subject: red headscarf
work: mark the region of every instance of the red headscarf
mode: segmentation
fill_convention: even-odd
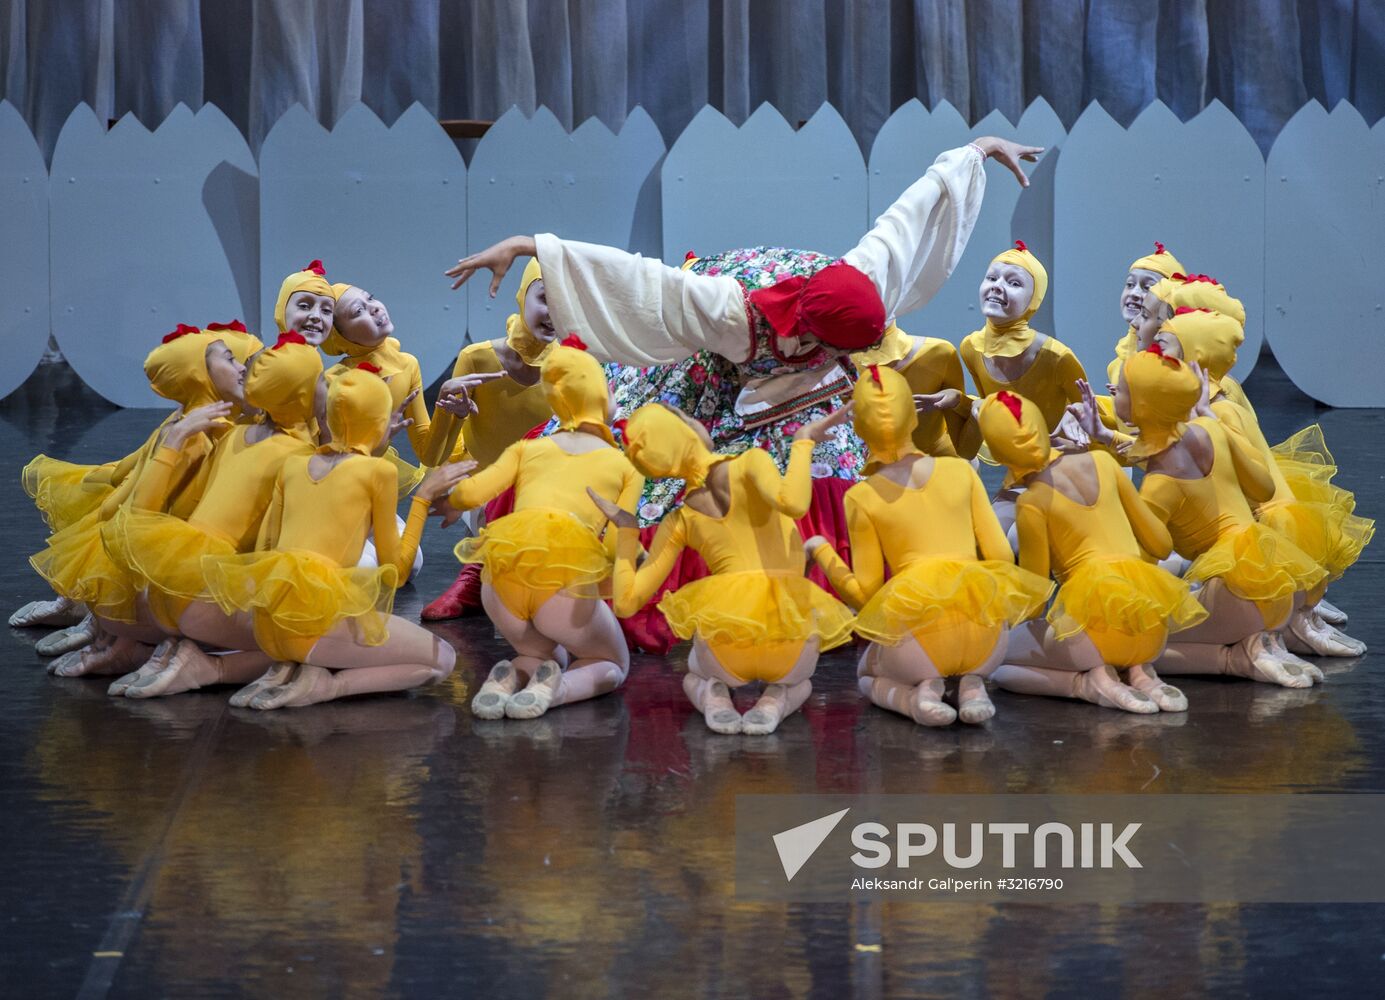
[[[762,312],[778,337],[800,337],[808,333],[834,348],[854,351],[871,347],[881,340],[886,326],[885,308],[873,283],[863,272],[848,264],[840,262],[822,269],[809,277],[791,277],[749,295],[750,302]]]

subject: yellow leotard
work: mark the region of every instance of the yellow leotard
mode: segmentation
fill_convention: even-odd
[[[546,401],[541,385],[523,386],[511,379],[505,378],[479,385],[472,393],[478,411],[463,421],[459,440],[449,460],[474,459],[482,469],[493,463],[508,446],[520,440],[536,426],[546,423],[553,415]],[[453,378],[471,374],[503,372],[504,368],[496,354],[494,342],[484,341],[467,345],[459,354],[452,372]],[[456,420],[449,414],[439,414],[436,422],[441,429],[445,421]]]
[[[1051,571],[1061,585],[1047,619],[1061,640],[1080,633],[1086,634],[1108,665],[1127,667],[1151,662],[1162,650],[1170,632],[1189,627],[1206,617],[1206,610],[1192,597],[1187,584],[1145,559],[1166,557],[1173,547],[1169,530],[1147,505],[1112,456],[1098,451],[1058,459],[1053,463],[1091,463],[1099,488],[1090,505],[1073,499],[1051,483],[1049,470],[1030,480],[1015,504],[1021,566],[1046,578]]]
[[[620,451],[608,444],[582,453],[569,453],[551,438],[517,441],[504,450],[493,464],[454,487],[449,499],[454,508],[469,509],[483,504],[512,486],[515,490],[515,511],[488,524],[479,535],[457,545],[456,554],[464,562],[481,562],[483,582],[489,584],[510,611],[523,620],[529,620],[537,608],[559,591],[578,597],[598,598],[597,585],[610,576],[614,544],[601,541],[606,519],[587,494],[587,487],[624,508],[635,506],[645,481]]]
[[[265,652],[281,660],[301,661],[320,638],[339,622],[351,618],[362,643],[379,646],[387,638],[387,622],[396,588],[407,581],[429,509],[428,501],[415,496],[402,537],[396,523],[397,477],[394,465],[385,459],[359,455],[347,456],[318,480],[308,471],[312,455],[296,454],[285,458],[259,531],[254,553],[205,557],[203,567],[208,594],[228,613],[252,611],[256,641]],[[366,537],[372,532],[379,566],[358,568]]]
[[[1267,464],[1257,450],[1234,431],[1229,433],[1216,419],[1202,417],[1189,422],[1189,428],[1197,428],[1209,438],[1214,458],[1209,472],[1200,478],[1184,479],[1161,473],[1147,473],[1140,491],[1142,497],[1169,528],[1175,549],[1193,561],[1185,577],[1193,581],[1221,577],[1234,595],[1256,603],[1268,624],[1286,619],[1296,592],[1310,590],[1323,580],[1326,572],[1282,534],[1256,521],[1249,502],[1262,502],[1273,496],[1274,484]]]
[[[979,477],[965,459],[935,458],[932,472],[922,487],[903,486],[879,473],[852,487],[844,498],[853,566],[850,571],[829,545],[818,548],[814,555],[841,596],[859,611],[855,632],[873,641],[894,645],[912,634],[942,676],[961,674],[982,665],[992,652],[1005,627],[1039,612],[1052,588],[1046,576],[1038,577],[1019,569]],[[886,564],[894,574],[885,581]]]
[[[949,341],[938,338],[908,335],[892,324],[877,348],[850,356],[859,376],[864,375],[871,364],[887,365],[904,376],[911,392],[918,395],[930,395],[946,389],[955,389],[964,396],[963,411],[933,412],[920,415],[912,439],[921,452],[938,457],[974,457],[979,441],[971,430],[962,364],[956,348]]]
[[[978,332],[970,335],[963,340],[959,350],[961,358],[981,396],[986,396],[1003,389],[1023,396],[1037,405],[1047,425],[1051,428],[1056,427],[1069,403],[1081,401],[1076,381],[1087,377],[1074,352],[1051,336],[1045,339],[1030,366],[1022,376],[1012,382],[1005,382],[994,376],[987,367],[981,350],[982,334]]]
[[[636,570],[639,543],[637,528],[619,530],[613,601],[618,616],[629,616],[644,606],[672,570],[684,548],[694,548],[705,561],[711,574],[664,596],[658,605],[675,633],[686,640],[698,635],[727,670],[743,680],[779,681],[811,638],[825,650],[848,640],[854,619],[846,608],[804,577],[803,541],[794,520],[805,515],[811,501],[812,440],[794,442],[788,468],[782,479],[769,453],[754,448],[726,461],[731,501],[723,518],[710,517],[685,504],[666,516],[655,533],[646,562]],[[636,423],[633,416],[627,428],[627,442]]]
[[[131,501],[112,518],[108,541],[114,558],[148,587],[147,599],[151,610],[162,625],[173,629],[190,602],[209,599],[201,558],[253,551],[281,469],[290,456],[312,454],[311,444],[284,433],[275,433],[251,445],[247,440],[250,426],[238,426],[217,444],[201,498],[186,520],[162,513],[178,467],[178,453],[165,447],[156,452]]]

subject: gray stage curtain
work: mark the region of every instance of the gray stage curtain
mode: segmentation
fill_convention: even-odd
[[[439,117],[493,119],[510,107],[548,106],[570,128],[593,115],[618,129],[630,107],[644,105],[670,142],[708,102],[738,122],[767,100],[793,122],[808,118],[825,100],[839,109],[866,151],[890,111],[910,99],[951,103],[973,122],[996,108],[1012,119],[1043,95],[1068,125],[1094,99],[1125,124],[1156,98],[1187,118],[1215,97],[1230,106],[1265,150],[1287,119],[1308,99],[1352,102],[1371,123],[1385,114],[1385,2],[1370,0],[0,0],[0,95],[22,111],[47,153],[73,106],[85,101],[107,118],[131,112],[153,127],[177,104],[216,103],[257,147],[283,109],[300,102],[327,125],[359,99],[390,123],[415,100]]]

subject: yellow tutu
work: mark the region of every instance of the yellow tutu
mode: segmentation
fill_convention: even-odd
[[[40,455],[30,461],[21,472],[21,482],[27,494],[32,498],[52,531],[59,531],[74,524],[101,504],[114,489],[108,484],[88,484],[84,480],[101,466],[76,464]]]
[[[426,474],[426,470],[420,466],[416,466],[404,460],[395,448],[389,447],[383,457],[395,466],[398,478],[398,496],[401,501],[410,494],[419,484]]]
[[[1273,501],[1259,508],[1257,515],[1263,523],[1286,537],[1327,571],[1327,580],[1336,580],[1355,562],[1374,534],[1374,522],[1328,504],[1292,500],[1288,501]]]
[[[191,601],[210,599],[202,564],[202,557],[235,555],[236,547],[232,540],[166,514],[122,507],[112,518],[106,533],[108,551],[117,565],[125,568],[138,586],[150,586],[176,597]]]
[[[1320,426],[1315,424],[1299,432],[1270,449],[1279,470],[1296,498],[1305,502],[1324,503],[1349,515],[1355,510],[1356,502],[1352,492],[1332,483],[1339,468],[1326,445]]]
[[[599,597],[597,587],[612,571],[613,560],[601,541],[586,524],[567,511],[542,508],[531,508],[506,515],[485,526],[478,536],[462,540],[454,550],[459,561],[482,564],[482,578],[487,584],[499,579],[541,593],[563,592],[582,597]]]
[[[676,635],[690,640],[695,633],[708,644],[741,647],[802,642],[817,637],[820,650],[827,650],[849,641],[855,620],[849,609],[802,575],[770,574],[756,570],[706,576],[665,595],[658,605]]]
[[[1264,524],[1256,522],[1225,533],[1208,549],[1192,561],[1184,579],[1199,581],[1221,578],[1233,594],[1245,600],[1261,604],[1287,598],[1300,591],[1310,591],[1326,578],[1326,570],[1283,535]]]
[[[980,626],[1009,625],[1038,615],[1054,586],[1050,581],[1008,562],[935,558],[918,561],[891,578],[866,604],[857,617],[855,632],[872,641],[892,646],[949,613],[958,613]]]
[[[301,639],[315,639],[329,632],[338,622],[354,619],[364,645],[380,645],[388,638],[387,625],[398,580],[395,566],[345,568],[316,553],[300,550],[271,550],[236,555],[204,557],[201,564],[209,596],[229,615],[241,610],[255,612],[258,636],[260,619],[268,619],[275,629]]]
[[[30,558],[31,567],[60,595],[72,600],[86,603],[95,616],[128,623],[135,621],[135,601],[138,589],[129,574],[118,566],[108,552],[103,537],[103,524],[94,510],[74,524],[50,536],[46,548]]]
[[[1136,636],[1158,631],[1177,632],[1195,625],[1207,617],[1207,611],[1191,593],[1186,583],[1155,565],[1136,558],[1091,559],[1077,567],[1061,585],[1047,617],[1058,639],[1067,639],[1080,633],[1097,632],[1118,632]]]

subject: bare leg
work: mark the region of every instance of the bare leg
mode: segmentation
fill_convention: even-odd
[[[378,647],[360,644],[352,622],[340,623],[318,641],[285,685],[261,691],[251,699],[249,707],[260,710],[299,707],[359,694],[401,691],[442,681],[455,667],[455,649],[420,626],[397,616],[391,616],[388,625],[388,639]]]
[[[1141,714],[1151,714],[1158,711],[1158,705],[1144,693],[1121,682],[1114,669],[1105,664],[1092,642],[1084,633],[1065,640],[1058,639],[1045,620],[1036,619],[1016,627],[1010,632],[1005,662],[992,673],[992,679],[1003,689],[1020,693],[1080,699],[1101,706]]]
[[[1312,678],[1295,665],[1284,663],[1274,652],[1270,633],[1257,632],[1238,642],[1225,645],[1171,641],[1156,663],[1160,670],[1169,674],[1235,676],[1291,688],[1305,688],[1311,686]]]
[[[613,691],[623,683],[629,671],[629,651],[618,622],[610,608],[603,601],[556,594],[538,608],[532,623],[541,634],[568,651],[571,659],[565,671],[552,658],[543,663],[525,690],[514,695],[506,706],[506,716],[512,718],[535,718],[551,707],[585,700]]]
[[[10,627],[25,627],[46,626],[52,628],[60,628],[77,624],[86,616],[86,609],[84,605],[64,597],[57,597],[50,600],[30,601],[13,614],[9,620]]]
[[[858,664],[858,688],[864,696],[878,706],[907,716],[920,725],[940,727],[952,724],[957,719],[957,710],[943,701],[944,681],[931,660],[914,639],[910,638],[895,646],[886,646],[873,643],[867,647]]]
[[[517,652],[510,662],[513,668],[520,673],[525,681],[532,677],[543,662],[554,658],[557,643],[540,632],[534,622],[521,619],[509,610],[490,585],[483,582],[481,590],[483,607],[500,633]]]

